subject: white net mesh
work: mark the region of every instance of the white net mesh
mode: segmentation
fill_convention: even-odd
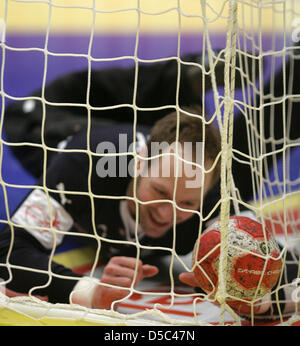
[[[297,287],[300,219],[300,173],[299,158],[300,152],[299,121],[296,114],[299,107],[300,93],[298,80],[300,59],[300,8],[297,1],[230,0],[166,1],[123,1],[105,2],[96,0],[87,2],[55,0],[28,1],[6,0],[1,3],[1,96],[2,102],[0,147],[2,228],[9,227],[12,237],[1,268],[7,268],[9,275],[0,282],[3,288],[0,298],[0,324],[46,324],[155,325],[159,324],[196,325],[222,323],[255,324],[253,311],[246,320],[236,314],[225,304],[226,292],[226,270],[228,255],[228,225],[231,203],[238,214],[241,207],[246,207],[255,213],[276,237],[282,248],[280,255],[285,264],[293,265],[294,275],[291,279],[283,270],[280,283],[272,291],[277,310],[273,317],[277,324],[299,324]],[[199,103],[207,117],[206,124],[212,123],[220,129],[222,149],[217,159],[221,161],[221,198],[213,208],[220,207],[222,229],[221,236],[218,291],[216,297],[221,304],[220,308],[211,303],[211,296],[197,293],[192,289],[178,289],[177,272],[192,270],[191,255],[179,256],[175,250],[175,240],[172,248],[144,246],[137,241],[138,223],[133,239],[125,242],[137,249],[137,259],[142,249],[166,251],[167,255],[160,264],[166,268],[162,273],[165,286],[130,287],[129,294],[110,310],[91,309],[72,304],[52,304],[35,297],[35,291],[49,286],[53,278],[73,279],[53,272],[51,265],[53,261],[74,268],[78,265],[84,274],[99,279],[102,268],[99,264],[102,245],[110,242],[115,244],[124,242],[96,234],[94,199],[131,200],[127,195],[110,196],[94,194],[91,184],[93,151],[87,146],[87,150],[72,150],[51,145],[51,134],[60,132],[61,122],[51,131],[49,117],[50,109],[71,110],[78,109],[83,115],[81,124],[88,139],[94,126],[96,111],[117,112],[129,108],[134,135],[141,120],[141,113],[149,119],[155,112],[171,110],[181,111],[181,69],[177,70],[174,104],[139,104],[139,90],[144,86],[140,76],[140,66],[174,61],[179,66],[191,67],[199,77]],[[50,248],[48,267],[46,271],[15,264],[11,262],[15,233],[22,225],[22,219],[14,214],[16,206],[30,189],[45,192],[47,209],[46,224],[30,226],[32,232],[46,232],[54,246]],[[65,254],[57,251],[57,241],[67,235],[80,236],[77,232],[70,231],[68,225],[56,228],[51,195],[60,194],[62,206],[68,203],[68,196],[79,195],[86,196],[91,204],[93,232],[80,234],[82,238],[95,239],[96,248],[82,246]],[[47,167],[54,153],[85,153],[89,164],[87,192],[69,191],[63,185],[56,189],[47,187]],[[130,102],[108,103],[108,95],[98,95],[102,102],[95,104],[92,100],[92,70],[106,67],[123,68],[135,67]],[[14,103],[23,103],[23,114],[30,114],[35,105],[39,103],[39,141],[30,141],[30,136],[16,140],[12,133],[19,133],[18,128],[5,134],[9,106]],[[34,179],[23,177],[20,162],[14,167],[17,177],[9,176],[10,152],[19,148],[37,149],[42,181],[37,187]],[[47,87],[62,72],[71,72],[77,70],[85,69],[84,89],[79,90],[74,82],[74,97],[65,96],[63,87],[58,100],[46,93]],[[8,288],[16,270],[45,273],[48,279],[44,285],[31,288],[27,297],[15,297]],[[30,67],[30,72],[40,76],[34,80],[24,76],[14,76],[14,65],[21,58]],[[59,32],[66,27],[81,43],[75,46],[59,44]],[[30,41],[16,39],[25,28],[30,32],[40,32]],[[197,61],[182,60],[182,54],[190,50],[199,54]],[[174,309],[188,301],[188,310],[176,315]],[[196,213],[203,223],[212,215],[203,216],[201,207]],[[132,303],[142,296],[144,300],[142,309]],[[137,141],[130,154],[137,159]],[[156,48],[154,42],[160,35],[165,37]],[[136,204],[143,204],[137,199],[134,187],[133,199]],[[38,210],[29,214],[39,218]],[[33,95],[32,90],[39,88],[41,92]],[[80,92],[79,102],[72,100]],[[178,209],[174,200],[169,200],[173,207]],[[20,196],[14,206],[13,196]],[[278,293],[285,289],[285,299]],[[111,40],[111,45],[105,46],[105,40]],[[170,50],[166,50],[166,43],[170,44]]]

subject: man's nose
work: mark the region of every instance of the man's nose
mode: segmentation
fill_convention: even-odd
[[[173,205],[170,203],[158,203],[157,210],[157,212],[159,216],[161,219],[160,221],[171,221],[169,220],[173,218]]]

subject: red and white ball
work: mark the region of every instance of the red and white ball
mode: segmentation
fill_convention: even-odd
[[[279,247],[275,239],[269,231],[263,228],[262,224],[247,217],[239,216],[234,217],[230,217],[228,228],[228,249],[226,283],[226,289],[228,297],[226,301],[235,311],[241,314],[249,314],[251,311],[251,305],[246,302],[256,301],[264,296],[274,287],[278,280],[282,269],[282,264]],[[220,221],[216,221],[201,235],[199,243],[195,244],[193,256],[193,265],[197,262],[194,268],[194,273],[200,287],[213,298],[218,286],[221,230],[221,225]]]

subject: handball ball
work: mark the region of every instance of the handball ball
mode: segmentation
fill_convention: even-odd
[[[250,302],[261,298],[273,288],[277,282],[281,272],[282,266],[282,262],[280,256],[280,250],[276,241],[272,235],[267,229],[263,230],[263,226],[259,223],[247,217],[236,216],[229,219],[228,232],[228,248],[226,273],[226,288],[227,294],[226,303],[230,306],[237,312],[241,314],[246,314],[251,313],[251,307]],[[194,268],[194,273],[200,288],[213,297],[217,290],[220,249],[221,227],[221,221],[216,221],[204,232],[200,238],[200,242],[195,244],[193,255],[193,265],[197,262]]]

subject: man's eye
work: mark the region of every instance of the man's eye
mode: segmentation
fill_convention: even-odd
[[[154,189],[156,192],[157,193],[161,195],[165,195],[165,192],[162,190],[158,188],[154,188]]]
[[[183,202],[182,205],[184,208],[191,209],[195,209],[196,207],[196,203],[187,201],[188,202]]]
[[[185,202],[183,203],[185,206],[189,206],[190,207],[194,205],[190,202]]]

